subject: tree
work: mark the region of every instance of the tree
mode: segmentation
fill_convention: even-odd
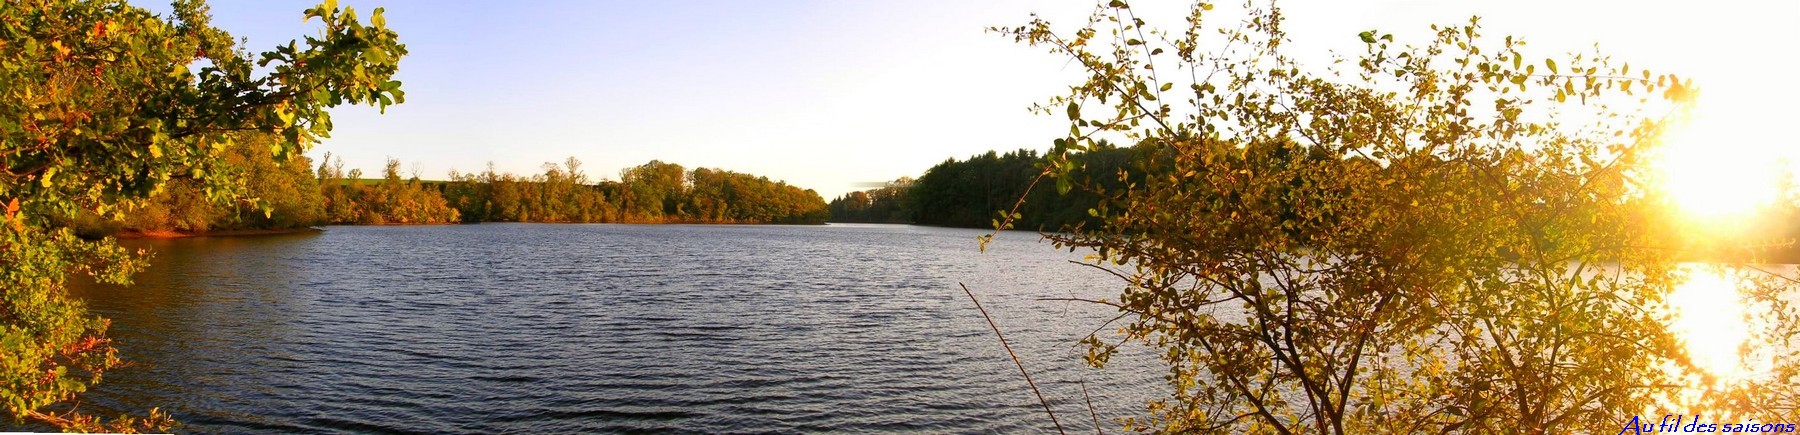
[[[136,202],[123,212],[121,220],[113,220],[85,211],[73,222],[64,223],[85,238],[97,238],[123,231],[144,233],[165,231],[199,233],[220,230],[267,230],[300,228],[325,223],[324,199],[308,158],[295,153],[277,161],[267,150],[277,140],[273,134],[249,132],[234,133],[222,170],[245,183],[244,195],[227,202],[214,201],[207,196],[204,185],[190,180],[177,179],[144,200]]]
[[[338,9],[332,0],[304,12],[307,19],[319,18],[324,28],[319,36],[280,46],[253,59],[225,31],[212,27],[203,1],[176,1],[168,20],[121,1],[25,0],[0,3],[0,167],[0,199],[8,205],[0,229],[0,271],[6,282],[0,291],[0,405],[13,420],[31,419],[71,430],[166,429],[167,417],[154,409],[146,420],[123,418],[110,422],[54,408],[84,390],[120,361],[105,334],[107,322],[94,316],[62,290],[69,273],[89,274],[104,282],[125,284],[143,262],[109,241],[82,241],[67,229],[51,229],[46,223],[87,211],[117,217],[130,204],[177,183],[195,183],[210,201],[230,201],[246,188],[243,181],[224,169],[233,131],[263,131],[279,138],[264,149],[278,158],[298,154],[331,130],[327,108],[343,104],[366,104],[382,107],[402,101],[398,82],[390,80],[405,49],[385,26],[380,8],[363,24],[352,9]],[[253,62],[266,68],[260,76],[253,69]]]
[[[1090,211],[1099,205],[1098,198],[1086,191],[1060,192],[1049,189],[1032,190],[1048,161],[1034,150],[1022,149],[1002,155],[992,152],[959,161],[951,159],[932,167],[915,182],[904,179],[878,190],[871,191],[870,206],[879,209],[870,212],[888,216],[874,221],[897,222],[916,222],[920,224],[976,228],[993,226],[997,212],[1018,213],[1016,218],[1009,217],[1013,226],[1048,231],[1061,230],[1098,223]],[[1084,164],[1065,174],[1065,178],[1116,187],[1133,181],[1117,177],[1135,154],[1146,152],[1149,147],[1117,148],[1105,140],[1098,140],[1084,155]],[[873,204],[880,201],[891,201],[881,207]]]
[[[324,220],[329,223],[348,222],[358,222],[363,212],[353,198],[355,188],[362,185],[360,169],[353,169],[346,174],[341,156],[335,158],[328,152],[322,159],[318,172],[318,181],[325,211]]]
[[[834,199],[828,204],[831,214],[830,222],[871,222],[870,213],[873,202],[868,191],[854,191]]]
[[[1093,250],[1087,265],[1116,275],[1128,284],[1117,299],[1090,301],[1116,306],[1127,321],[1118,340],[1092,335],[1088,362],[1102,366],[1118,345],[1134,340],[1160,349],[1175,394],[1150,406],[1151,419],[1127,422],[1137,428],[1168,432],[1332,433],[1395,432],[1552,433],[1617,429],[1628,418],[1667,403],[1687,403],[1758,421],[1791,421],[1796,371],[1788,354],[1779,359],[1775,385],[1727,382],[1701,370],[1665,326],[1669,315],[1656,309],[1685,273],[1675,263],[1682,240],[1649,162],[1665,128],[1682,109],[1693,85],[1672,75],[1656,75],[1592,54],[1528,61],[1519,38],[1483,38],[1477,21],[1442,27],[1424,45],[1402,45],[1390,34],[1363,32],[1367,51],[1328,70],[1300,63],[1286,53],[1281,12],[1272,5],[1254,8],[1241,26],[1210,28],[1211,4],[1194,4],[1187,28],[1172,33],[1147,28],[1127,3],[1117,0],[1099,5],[1091,20],[1072,32],[1058,32],[1042,20],[996,31],[1070,59],[1088,72],[1085,80],[1038,109],[1070,120],[1069,136],[1056,140],[1046,172],[1062,191],[1085,191],[1100,198],[1100,226],[1049,236],[1058,246]],[[1147,147],[1111,186],[1077,176],[1101,138],[1123,138]],[[1792,284],[1761,278],[1747,296],[1783,314]],[[1763,339],[1778,343],[1794,336],[1793,315],[1784,313]]]
[[[921,224],[946,226],[979,227],[991,225],[994,212],[1011,206],[1025,192],[1040,170],[1037,165],[1039,157],[1036,151],[1023,149],[1001,155],[991,151],[962,161],[950,159],[931,168],[915,183],[916,221]]]
[[[507,173],[497,175],[491,165],[480,175],[451,173],[451,182],[445,184],[442,195],[470,222],[495,221],[524,222],[739,223],[822,224],[828,211],[816,193],[762,177],[709,168],[686,171],[679,165],[655,161],[622,170],[623,181],[593,183],[581,169],[582,163],[571,156],[561,164],[545,163],[543,174],[526,178]]]
[[[342,178],[341,160],[328,162],[320,167],[323,206],[331,224],[447,224],[461,221],[458,209],[453,207],[444,194],[445,188],[419,180],[416,175],[409,179],[403,179],[400,173],[401,162],[390,157],[383,166],[383,178],[372,184],[361,182],[359,170],[351,170],[348,180]]]
[[[312,170],[311,160],[303,154],[289,154],[279,160],[266,151],[279,140],[267,134],[238,133],[227,158],[229,170],[244,181],[247,197],[233,199],[232,216],[219,226],[235,229],[291,229],[323,224],[325,220],[324,201],[319,183]]]
[[[688,185],[685,169],[681,165],[652,160],[646,164],[622,170],[620,181],[628,188],[632,201],[629,205],[621,208],[638,212],[633,218],[654,221],[659,221],[665,216],[678,216],[683,213],[680,209],[684,201]]]

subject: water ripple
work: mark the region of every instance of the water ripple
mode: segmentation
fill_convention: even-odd
[[[439,227],[335,227],[322,234],[278,237],[133,241],[158,252],[152,268],[131,288],[77,285],[96,312],[115,319],[114,334],[131,366],[112,372],[83,406],[104,415],[162,406],[184,423],[183,432],[461,433],[470,432],[755,432],[1040,432],[1050,428],[1047,419],[957,282],[977,290],[1071,430],[1080,430],[1086,413],[1077,379],[1085,379],[1104,419],[1140,414],[1144,402],[1168,393],[1147,351],[1122,353],[1104,372],[1081,367],[1074,341],[1114,313],[1100,307],[1036,300],[1043,297],[1111,297],[1118,284],[1065,262],[1080,255],[1053,250],[1028,233],[1008,233],[986,253],[976,251],[977,231],[882,225],[835,225],[822,227],[573,225],[504,224]]]

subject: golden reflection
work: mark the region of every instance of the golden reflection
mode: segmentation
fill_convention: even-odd
[[[1700,376],[1688,376],[1692,393],[1747,382],[1755,382],[1772,372],[1774,360],[1772,350],[1766,343],[1771,325],[1769,305],[1745,300],[1743,287],[1750,285],[1734,268],[1694,263],[1681,266],[1687,278],[1677,285],[1666,301],[1671,317],[1669,329],[1681,343],[1693,364],[1710,382],[1703,381]]]
[[[1745,375],[1743,355],[1750,333],[1750,326],[1746,318],[1747,313],[1734,279],[1717,268],[1698,266],[1687,266],[1687,280],[1678,285],[1669,296],[1668,303],[1673,310],[1670,330],[1681,340],[1694,364],[1707,373],[1723,381],[1738,380]]]

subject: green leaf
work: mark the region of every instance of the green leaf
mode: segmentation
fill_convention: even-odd
[[[1556,63],[1554,59],[1546,59],[1546,63],[1547,67],[1553,75],[1558,73],[1558,68]]]
[[[1067,115],[1070,120],[1078,120],[1080,116],[1080,109],[1078,103],[1070,102],[1067,109]]]

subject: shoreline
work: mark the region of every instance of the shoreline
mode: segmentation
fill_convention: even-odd
[[[448,225],[510,224],[551,224],[558,225],[569,224],[573,225],[582,224],[652,225],[711,225],[734,226],[821,226],[830,224],[829,222],[813,223],[769,223],[738,221],[695,220],[661,220],[657,221],[645,220],[624,220],[620,221],[596,221],[592,222],[570,221],[485,221],[456,223]],[[360,226],[368,224],[332,224],[344,226]]]
[[[166,239],[204,237],[235,237],[292,234],[310,232],[321,232],[325,230],[315,227],[304,227],[300,228],[283,229],[194,231],[162,230],[122,230],[110,235],[119,239]]]
[[[576,224],[662,225],[697,225],[752,226],[764,225],[779,226],[824,226],[830,223],[809,223],[793,224],[711,221],[637,221],[615,222],[571,222],[537,221],[513,222],[501,221],[497,222],[430,223],[350,223],[328,224],[298,228],[284,229],[226,230],[189,231],[177,230],[147,230],[123,229],[104,235],[120,239],[169,239],[207,237],[245,237],[292,234],[327,231],[326,226],[446,226],[518,223],[559,225]]]

